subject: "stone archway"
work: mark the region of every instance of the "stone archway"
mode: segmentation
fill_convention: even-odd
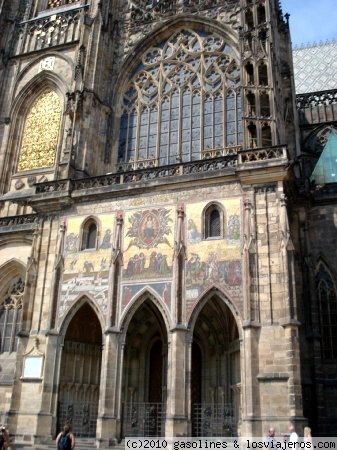
[[[241,386],[240,363],[240,345],[238,328],[233,314],[228,306],[217,295],[213,295],[203,306],[196,317],[193,333],[193,339],[191,359],[191,410],[192,432],[194,436],[236,436],[238,432],[237,428],[240,414],[240,396]],[[200,402],[196,401],[199,394]]]
[[[138,308],[129,323],[126,335],[124,350],[122,398],[123,403],[122,426],[122,436],[160,436],[164,433],[165,425],[167,354],[167,333],[164,321],[160,312],[153,302],[147,298]]]
[[[60,369],[59,401],[58,406],[58,427],[59,429],[66,423],[70,424],[74,433],[77,437],[95,437],[98,412],[99,394],[102,356],[102,329],[97,315],[89,304],[85,303],[76,313],[70,322],[67,329],[65,336]]]

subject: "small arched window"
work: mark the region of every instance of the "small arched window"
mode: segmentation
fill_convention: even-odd
[[[262,92],[260,96],[260,115],[263,117],[270,117],[270,105],[269,96],[267,93],[263,92]]]
[[[253,27],[254,25],[253,12],[251,10],[247,10],[245,15],[246,25],[247,29],[249,29]]]
[[[82,244],[81,249],[84,250],[96,249],[97,247],[97,238],[98,234],[97,229],[97,225],[94,219],[90,219],[83,225]]]
[[[223,211],[221,207],[217,205],[213,204],[208,207],[205,213],[204,234],[204,239],[217,238],[222,238],[224,235],[223,231],[224,223]]]
[[[259,65],[258,71],[259,85],[262,86],[268,86],[268,74],[267,65],[263,63]]]
[[[247,95],[248,110],[247,112],[249,116],[255,116],[256,114],[256,106],[255,95],[251,92],[250,91]]]
[[[253,85],[254,83],[254,68],[252,63],[248,62],[245,66],[245,67],[247,82],[248,85]]]
[[[322,355],[323,359],[337,359],[337,300],[336,289],[331,276],[323,265],[321,264],[316,275],[316,296],[318,305]]]
[[[266,15],[265,6],[262,4],[258,7],[257,12],[258,20],[258,24],[261,24],[266,22]]]
[[[251,123],[248,126],[248,141],[249,139],[248,146],[251,148],[257,148],[257,129],[255,124]]]
[[[17,351],[18,333],[20,329],[22,314],[22,300],[24,289],[24,282],[22,277],[18,277],[10,283],[0,301],[0,353]]]
[[[262,147],[267,147],[272,145],[272,140],[271,129],[269,125],[264,125],[262,128],[261,135],[262,143]]]

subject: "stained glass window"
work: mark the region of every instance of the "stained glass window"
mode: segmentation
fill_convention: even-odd
[[[332,280],[331,276],[322,264],[321,264],[316,275],[316,294],[318,303],[320,324],[321,344],[323,359],[330,359],[337,358],[337,302],[336,289]]]
[[[205,221],[204,226],[204,235],[205,239],[223,237],[224,212],[221,207],[215,204],[211,204],[205,212],[204,221]]]
[[[231,147],[242,144],[242,128],[239,63],[236,54],[223,38],[209,33],[195,31],[188,29],[180,29],[168,40],[146,51],[143,55],[141,63],[130,76],[124,87],[119,135],[118,166],[122,171],[131,167],[134,162],[157,165],[163,165],[202,159],[204,152],[214,149]]]
[[[22,304],[22,300],[24,289],[24,284],[23,279],[20,277],[13,281],[7,289],[0,305],[0,353],[17,351],[18,335],[21,322]]]

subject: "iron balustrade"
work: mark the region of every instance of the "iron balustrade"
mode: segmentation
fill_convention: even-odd
[[[164,436],[165,430],[166,405],[161,403],[131,403],[123,403],[122,426],[122,438],[129,437],[150,437],[148,436],[159,437]]]
[[[230,437],[237,436],[237,424],[238,418],[234,407],[230,404],[213,404],[202,403],[198,404],[194,404],[192,414],[192,433],[197,437]]]

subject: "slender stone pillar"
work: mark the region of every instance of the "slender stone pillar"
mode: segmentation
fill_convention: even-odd
[[[117,391],[118,373],[118,368],[119,364],[118,357],[118,333],[110,329],[105,333],[105,344],[103,349],[102,360],[101,382],[99,412],[98,414],[96,438],[99,443],[99,448],[107,448],[117,442],[120,437],[118,428],[117,419],[118,400],[119,396]]]
[[[168,354],[168,382],[167,405],[167,414],[165,430],[165,434],[167,437],[176,436],[188,436],[187,403],[186,395],[187,373],[186,361],[187,359],[187,330],[184,328],[176,328],[171,333],[171,337]]]

